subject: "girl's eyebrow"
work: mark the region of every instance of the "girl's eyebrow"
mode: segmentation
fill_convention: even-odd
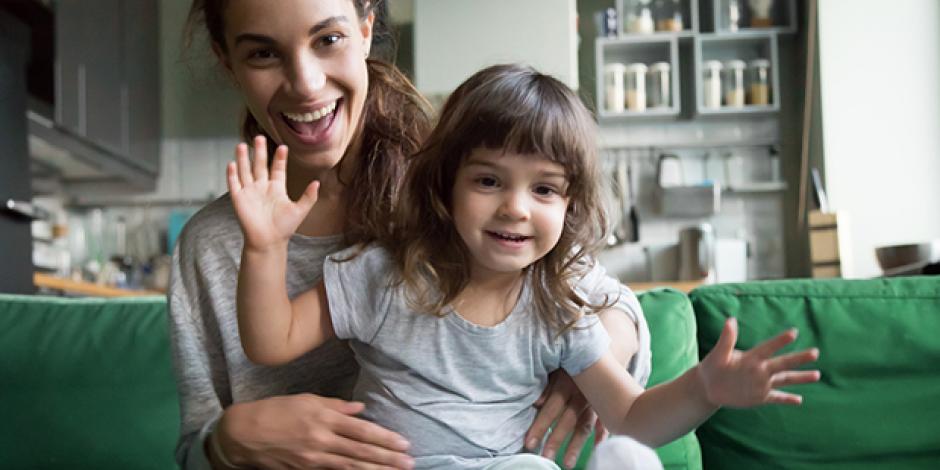
[[[481,166],[501,170],[505,168],[505,167],[497,162],[471,158],[464,164],[467,166]],[[567,179],[566,175],[564,171],[542,170],[538,172],[540,177]]]
[[[349,23],[349,19],[344,15],[340,15],[327,18],[315,24],[309,29],[308,34],[309,36],[313,36],[336,23]],[[265,35],[253,33],[243,33],[236,36],[234,43],[236,47],[242,42],[248,41],[266,44],[271,44],[275,43],[274,39]]]

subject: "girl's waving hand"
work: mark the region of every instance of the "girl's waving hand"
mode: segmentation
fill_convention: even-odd
[[[798,366],[815,361],[819,355],[818,349],[813,348],[778,356],[774,356],[780,349],[793,342],[797,336],[797,329],[790,329],[770,339],[747,351],[734,350],[738,332],[737,320],[732,317],[727,320],[717,344],[700,363],[698,370],[708,401],[716,406],[749,407],[764,404],[784,404],[797,405],[802,402],[802,396],[778,390],[779,387],[819,381],[820,373],[816,370],[792,370]]]

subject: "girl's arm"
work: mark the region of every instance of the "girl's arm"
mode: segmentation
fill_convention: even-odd
[[[254,143],[254,163],[249,162],[247,144],[238,144],[236,151],[236,161],[229,164],[227,170],[227,181],[231,198],[244,236],[244,243],[238,281],[237,302],[239,334],[247,357],[254,362],[267,365],[278,365],[286,363],[315,348],[333,335],[323,283],[290,301],[288,297],[285,277],[289,239],[317,201],[318,182],[312,182],[298,201],[294,202],[288,197],[285,186],[287,149],[283,145],[276,150],[269,177],[267,163],[267,152],[265,138],[258,136]]]
[[[611,352],[606,353],[601,359],[573,378],[608,428],[616,434],[628,434],[651,447],[658,447],[675,439],[692,430],[722,406],[749,407],[765,404],[801,404],[801,396],[779,391],[778,387],[819,381],[819,371],[793,371],[795,367],[815,360],[819,356],[816,348],[774,357],[778,350],[795,340],[797,331],[789,330],[747,351],[734,350],[737,333],[736,320],[732,318],[727,321],[716,346],[701,362],[677,378],[644,391],[619,365]]]

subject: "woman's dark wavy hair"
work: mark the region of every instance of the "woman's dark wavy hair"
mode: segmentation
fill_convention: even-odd
[[[405,76],[389,62],[390,58],[370,58],[366,60],[369,82],[366,100],[361,118],[358,162],[354,164],[356,170],[350,181],[345,181],[346,187],[355,189],[347,192],[346,201],[345,241],[349,245],[391,238],[390,214],[393,213],[408,157],[416,152],[431,126],[431,107]],[[204,29],[212,43],[226,53],[224,12],[229,0],[194,0],[191,5],[184,33],[184,47],[191,47],[195,35]],[[241,137],[248,141],[258,134],[267,137],[272,152],[276,144],[246,109],[241,128]],[[354,4],[358,17],[364,20],[370,13],[383,11],[383,0],[349,0]],[[373,42],[379,41],[388,45],[392,40],[383,19],[385,15],[379,14],[373,27]],[[394,47],[372,47],[373,52],[394,54]],[[345,155],[343,161],[352,156]]]
[[[597,129],[592,115],[577,96],[564,84],[527,66],[509,64],[493,66],[478,72],[458,87],[445,103],[437,125],[414,158],[407,174],[396,219],[397,238],[387,246],[393,255],[412,306],[420,311],[439,315],[466,285],[469,278],[469,252],[456,230],[451,214],[453,190],[458,169],[474,149],[485,148],[521,154],[534,154],[561,165],[565,171],[569,204],[561,236],[557,244],[547,255],[530,266],[536,307],[545,320],[560,333],[571,327],[587,311],[596,311],[609,305],[592,305],[574,290],[573,284],[593,263],[592,255],[606,240],[608,222],[602,199],[596,149]]]

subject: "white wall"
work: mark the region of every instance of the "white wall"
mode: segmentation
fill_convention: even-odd
[[[940,3],[936,0],[819,0],[820,67],[826,183],[833,209],[849,215],[851,251],[841,255],[851,268],[846,277],[871,277],[881,275],[873,250],[878,246],[940,238]]]
[[[421,92],[432,95],[447,95],[473,73],[488,65],[509,62],[524,62],[544,73],[552,75],[574,89],[578,87],[577,43],[576,26],[577,16],[575,0],[416,0],[414,8],[415,82]]]

